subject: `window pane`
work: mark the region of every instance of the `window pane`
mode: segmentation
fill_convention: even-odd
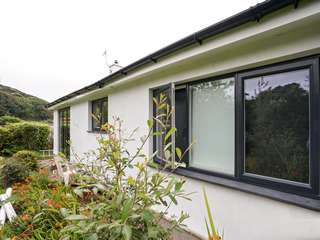
[[[70,148],[69,144],[70,136],[70,109],[64,109],[59,111],[59,130],[60,136],[59,147],[59,151],[62,152],[69,158],[70,154]]]
[[[102,105],[102,119],[101,123],[104,124],[108,122],[108,101],[106,97],[104,100],[103,98]]]
[[[245,100],[245,172],[276,178],[300,182],[305,183],[309,182],[309,85],[309,69],[305,69],[295,71],[258,77],[244,80]]]
[[[157,158],[161,160],[165,159],[164,150],[164,146],[168,143],[169,139],[165,142],[164,137],[171,127],[171,117],[167,118],[167,110],[171,108],[171,99],[170,88],[167,88],[163,90],[156,93],[155,92],[155,97],[157,100],[159,104],[160,100],[161,95],[162,96],[164,103],[161,105],[165,104],[165,106],[159,107],[160,109],[156,108],[155,111],[155,117],[159,119],[162,123],[163,124],[159,124],[156,120],[155,127],[156,125],[156,132],[161,132],[162,134],[156,136],[156,142]]]
[[[96,101],[92,102],[92,113],[94,117],[92,117],[92,126],[93,130],[99,130],[100,128],[101,111],[100,103],[99,101]]]
[[[181,148],[182,152],[183,152],[187,149],[189,144],[188,141],[189,141],[188,136],[188,120],[187,122],[188,114],[188,106],[187,89],[186,87],[184,88],[175,90],[175,126],[177,130],[175,138],[175,147]],[[185,154],[182,160],[183,162],[187,162],[188,160],[188,154]],[[176,161],[180,158],[176,157]]]
[[[221,80],[202,83],[190,87],[190,109],[191,119],[190,136],[191,140],[196,142],[191,151],[189,166],[226,174],[234,175],[234,138],[235,134],[234,127],[234,79],[231,78]]]

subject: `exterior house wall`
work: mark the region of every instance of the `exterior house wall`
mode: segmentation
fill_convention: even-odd
[[[75,153],[81,157],[83,152],[84,153],[90,150],[96,149],[97,145],[97,134],[90,132],[89,120],[90,116],[89,109],[89,102],[83,102],[78,104],[73,105],[70,109],[70,131],[71,153],[71,161],[75,160]]]
[[[296,58],[320,53],[320,5],[318,1],[314,1],[314,5],[308,4],[302,5],[296,12],[288,11],[287,17],[284,11],[277,19],[276,14],[267,18],[252,29],[241,28],[229,33],[242,36],[241,40],[233,42],[195,54],[190,58],[181,56],[188,53],[176,53],[181,59],[173,64],[165,65],[160,69],[142,73],[131,81],[122,81],[116,82],[111,86],[77,99],[72,100],[71,109],[71,142],[74,149],[79,154],[95,148],[97,135],[89,132],[89,101],[107,95],[109,99],[109,117],[118,116],[124,121],[124,125],[129,132],[139,126],[138,136],[145,134],[147,129],[146,121],[151,115],[150,89],[172,82],[184,82],[249,69]],[[190,230],[204,238],[206,234],[204,222],[205,210],[201,187],[205,186],[213,211],[214,217],[218,223],[218,228],[225,231],[225,239],[274,239],[320,239],[320,213],[296,206],[248,193],[193,179],[188,179],[186,186],[187,192],[195,192],[192,196],[192,202],[181,200],[179,206],[171,208],[171,214],[179,214],[181,210],[189,213],[190,217],[186,222]],[[55,143],[55,151],[58,151],[57,138],[57,110],[54,114]],[[152,154],[151,144],[144,147],[145,152]],[[133,142],[129,147],[131,151],[135,151],[136,146]],[[240,35],[254,30],[256,35]],[[268,30],[264,31],[260,30],[269,26]],[[205,43],[201,48],[208,47]],[[275,26],[272,30],[270,25]]]
[[[53,125],[53,148],[54,154],[57,154],[59,151],[59,115],[58,110],[55,110],[53,113],[53,120],[54,118]]]

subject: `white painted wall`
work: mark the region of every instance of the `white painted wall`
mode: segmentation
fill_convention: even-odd
[[[89,102],[83,102],[78,104],[73,105],[70,109],[70,131],[71,153],[71,160],[74,161],[75,154],[79,154],[79,157],[81,157],[83,153],[97,148],[97,139],[98,135],[90,132],[91,130],[89,124]]]
[[[88,100],[109,95],[109,116],[119,116],[129,131],[139,126],[139,134],[146,134],[146,121],[150,115],[150,89],[169,82],[181,82],[199,79],[210,76],[247,69],[277,62],[320,53],[320,1],[303,1],[297,10],[291,10],[281,11],[281,15],[273,14],[272,18],[268,17],[254,27],[257,34],[226,45],[215,48],[211,48],[204,52],[182,60],[177,63],[146,73],[142,74],[131,81],[120,81],[95,93],[73,99],[71,107],[71,141],[75,151],[80,154],[94,148],[96,144],[96,134],[87,132],[89,123]],[[205,209],[200,186],[205,186],[212,206],[214,210],[214,216],[221,230],[224,229],[226,240],[271,239],[320,239],[320,213],[303,208],[247,193],[196,180],[188,179],[186,189],[191,192],[196,191],[192,198],[192,202],[182,201],[179,206],[171,209],[171,213],[178,213],[183,210],[189,213],[191,217],[187,221],[188,227],[194,232],[204,237],[206,233],[204,223]],[[54,116],[55,142],[54,147],[57,152],[57,115],[55,111]],[[242,27],[229,33],[242,36],[241,32],[251,32],[246,27]],[[151,154],[151,149],[146,145],[145,151]],[[265,29],[267,25],[269,27],[267,31],[260,31],[259,27]],[[134,151],[136,147],[133,143],[129,150]],[[201,48],[206,48],[206,43]]]
[[[54,118],[53,125],[53,148],[54,154],[57,154],[59,151],[59,117],[58,110],[55,110],[53,113],[53,120]]]

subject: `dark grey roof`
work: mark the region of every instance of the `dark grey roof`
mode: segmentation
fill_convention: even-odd
[[[279,9],[283,8],[289,5],[293,5],[293,8],[297,8],[299,0],[267,0],[239,13],[192,34],[161,49],[136,61],[129,65],[121,69],[94,83],[62,97],[46,105],[50,107],[79,95],[96,89],[101,88],[107,84],[117,80],[123,76],[128,74],[132,71],[146,64],[152,63],[156,63],[158,59],[188,46],[195,44],[202,44],[202,41],[218,34],[252,21],[259,21],[264,16]]]

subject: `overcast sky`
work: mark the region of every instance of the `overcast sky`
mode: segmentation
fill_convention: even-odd
[[[0,0],[0,84],[7,85],[47,100],[51,101],[89,84],[99,80],[109,73],[102,53],[107,50],[109,63],[117,59],[122,66],[126,66],[134,61],[190,34],[256,4],[262,0],[165,0],[107,0],[103,1],[93,0],[89,1],[73,0],[19,0]]]

